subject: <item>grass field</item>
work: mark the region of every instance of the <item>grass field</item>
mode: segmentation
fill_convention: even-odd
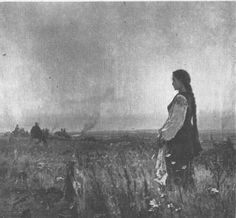
[[[156,156],[158,149],[154,132],[146,131],[133,132],[109,132],[91,133],[79,140],[60,140],[52,139],[48,141],[48,147],[29,142],[29,138],[16,138],[9,143],[3,136],[0,140],[0,218],[22,217],[43,218],[75,217],[90,218],[114,217],[129,218],[179,217],[220,218],[226,217],[235,218],[236,192],[235,155],[232,143],[219,138],[208,141],[209,134],[202,135],[203,140],[204,152],[194,163],[196,189],[187,192],[176,186],[172,191],[160,193],[159,188],[154,180]]]

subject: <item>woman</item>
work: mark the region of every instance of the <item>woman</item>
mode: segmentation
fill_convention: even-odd
[[[169,115],[166,121],[162,127],[158,131],[158,137],[163,145],[165,143],[165,159],[168,177],[167,178],[167,184],[170,188],[172,183],[179,184],[186,188],[190,185],[193,185],[193,171],[192,162],[193,158],[199,154],[202,149],[199,140],[197,124],[196,107],[195,99],[193,91],[192,91],[190,75],[184,70],[178,70],[173,72],[172,81],[173,88],[178,91],[177,95],[173,99],[171,103],[167,107]]]

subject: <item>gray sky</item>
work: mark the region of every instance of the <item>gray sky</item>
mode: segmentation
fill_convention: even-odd
[[[12,126],[17,122],[23,125],[34,123],[34,119],[39,120],[43,125],[57,128],[62,125],[72,129],[79,129],[90,115],[99,112],[100,117],[98,128],[124,128],[128,127],[143,128],[157,128],[165,120],[167,113],[166,107],[175,94],[171,85],[171,72],[180,68],[186,69],[192,77],[192,85],[197,101],[198,111],[219,111],[228,109],[224,103],[228,97],[229,84],[232,77],[232,68],[235,37],[235,24],[236,4],[232,2],[184,2],[106,3],[102,3],[0,3],[0,10],[0,72],[0,112],[2,129]]]

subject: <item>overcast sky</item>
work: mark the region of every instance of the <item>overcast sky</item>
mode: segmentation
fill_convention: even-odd
[[[171,73],[175,70],[181,68],[186,69],[192,77],[192,85],[196,96],[198,111],[219,111],[226,108],[224,103],[228,97],[229,84],[232,77],[232,67],[235,42],[235,24],[236,4],[232,2],[184,2],[104,3],[0,3],[0,102],[1,128],[18,123],[24,124],[27,119],[39,119],[47,115],[49,119],[47,124],[44,120],[42,125],[61,125],[59,117],[49,123],[50,116],[65,117],[73,115],[79,117],[85,117],[98,112],[103,120],[116,118],[109,128],[116,127],[115,121],[122,117],[131,117],[146,116],[154,120],[158,118],[164,120],[167,115],[167,106],[175,94],[171,84]],[[138,128],[140,124],[134,122],[133,126]],[[70,127],[64,120],[63,125]]]

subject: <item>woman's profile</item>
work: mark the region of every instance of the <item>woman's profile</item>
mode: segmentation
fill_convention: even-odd
[[[193,184],[193,168],[192,164],[193,158],[199,154],[202,149],[199,140],[198,129],[197,125],[196,104],[194,95],[191,84],[191,79],[189,74],[184,70],[175,70],[172,75],[172,84],[175,90],[179,91],[167,107],[169,116],[162,127],[158,131],[158,137],[162,144],[164,144],[165,149],[165,153],[162,152],[164,156],[165,166],[167,173],[165,176],[168,175],[166,182],[168,187],[171,187],[172,184],[179,184],[186,188]],[[164,178],[163,173],[158,168],[159,165],[155,167],[157,168],[157,176],[156,181],[160,181]],[[159,154],[157,158],[162,158]],[[156,160],[160,162],[160,160]]]

